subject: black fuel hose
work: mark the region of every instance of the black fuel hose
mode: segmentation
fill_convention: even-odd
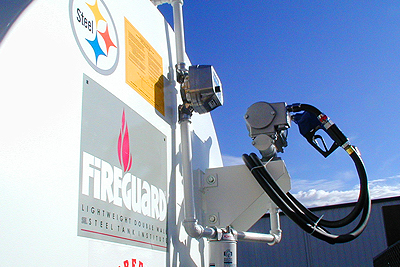
[[[358,151],[355,147],[348,144],[348,140],[335,124],[331,123],[328,118],[316,108],[312,106],[303,104],[299,104],[287,107],[289,112],[307,111],[312,113],[317,117],[326,119],[328,125],[331,130],[328,134],[338,145],[343,147],[350,156],[355,164],[360,181],[360,192],[358,200],[352,211],[342,219],[330,221],[317,216],[303,205],[292,195],[283,191],[271,176],[257,155],[253,153],[249,155],[245,154],[243,156],[244,162],[260,185],[269,196],[274,203],[291,219],[305,231],[318,238],[331,244],[348,242],[359,236],[364,230],[367,224],[370,214],[371,208],[371,202],[369,194],[367,176],[365,168],[360,155]],[[358,218],[361,213],[359,223],[349,232],[340,235],[332,234],[322,227],[334,228],[338,228],[346,226],[353,222]]]
[[[320,218],[319,225],[331,228],[339,228],[349,224],[357,218],[364,208],[366,201],[370,201],[368,187],[367,176],[364,165],[360,156],[357,149],[352,150],[352,146],[349,145],[349,152],[356,152],[350,154],[350,158],[351,157],[357,169],[358,174],[360,181],[360,191],[358,199],[352,211],[348,215],[341,219],[332,221],[323,219]],[[329,127],[326,131],[337,144],[338,146],[342,146],[349,141],[336,125],[331,122],[329,122]],[[306,104],[295,104],[288,107],[288,111],[291,112],[305,111],[309,112],[313,114],[318,118],[325,117],[329,121],[329,118],[323,114],[320,110],[313,106]],[[314,220],[319,218],[315,215],[294,198],[289,192],[288,197],[306,214]]]

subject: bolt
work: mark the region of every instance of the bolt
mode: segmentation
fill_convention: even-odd
[[[216,223],[218,219],[217,215],[213,214],[209,216],[209,222],[212,223]]]
[[[270,113],[271,115],[275,115],[275,111],[271,111]]]
[[[216,178],[212,175],[209,175],[207,178],[207,183],[210,185],[214,184],[216,182]]]
[[[249,115],[247,113],[245,116],[245,119],[248,119],[249,117]]]

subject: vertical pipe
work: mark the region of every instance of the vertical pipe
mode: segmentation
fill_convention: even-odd
[[[199,224],[196,215],[194,196],[193,176],[192,165],[192,146],[190,132],[190,114],[185,116],[180,116],[182,166],[182,173],[184,184],[184,219],[183,224],[188,235],[195,238],[208,237],[213,237],[215,234],[215,230],[210,228],[205,228]],[[177,71],[182,73],[186,71],[185,58],[185,44],[183,20],[183,13],[182,8],[183,4],[183,0],[172,0],[171,4],[173,8],[174,24],[174,28],[176,44],[177,64]]]
[[[185,61],[185,39],[184,35],[183,16],[182,5],[183,7],[183,0],[172,0],[171,4],[173,8],[174,25],[175,39],[176,43],[177,63],[177,69],[180,70],[186,70]]]
[[[190,127],[190,122],[189,118],[181,121],[180,120],[181,139],[182,171],[183,180],[184,186],[184,219],[183,224],[188,235],[194,238],[200,238],[204,237],[208,238],[212,238],[216,235],[216,231],[212,228],[204,227],[198,224],[198,221],[196,217],[194,195],[193,177],[192,166],[192,146],[189,125]]]
[[[270,219],[271,231],[275,231],[280,230],[279,216],[278,209],[275,207],[274,207],[270,209]]]
[[[280,228],[279,211],[276,205],[272,203],[271,202],[270,215],[270,228],[271,226],[270,234],[274,236],[274,242],[270,243],[267,244],[271,245],[274,245],[280,242],[282,230]]]
[[[192,146],[190,132],[190,115],[186,114],[180,110],[179,119],[180,117],[181,143],[182,173],[184,184],[184,219],[183,224],[188,235],[194,238],[209,237],[214,237],[216,233],[214,229],[210,228],[205,228],[199,224],[196,215],[194,196],[192,161]],[[174,28],[176,45],[177,63],[176,67],[178,72],[182,73],[186,72],[185,59],[185,45],[183,21],[183,13],[182,8],[183,4],[183,0],[168,0],[173,8],[174,24]],[[158,2],[153,0],[153,3]]]
[[[189,128],[190,124],[190,120],[184,120],[180,122],[181,138],[182,170],[182,174],[184,181],[184,193],[185,203],[184,208],[185,220],[191,221],[195,221],[196,219],[194,201],[193,202],[194,196],[193,185],[192,162],[192,147],[190,135],[190,130]]]

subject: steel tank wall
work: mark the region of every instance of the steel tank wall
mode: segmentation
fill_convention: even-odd
[[[0,261],[2,266],[134,266],[140,262],[145,266],[203,266],[207,264],[207,244],[203,240],[197,241],[189,238],[182,227],[183,213],[183,188],[180,170],[180,137],[177,119],[177,106],[180,102],[179,89],[174,79],[175,51],[173,31],[156,8],[147,0],[111,1],[92,0],[82,1],[81,5],[102,6],[100,10],[109,22],[114,24],[118,42],[109,47],[110,51],[118,48],[117,62],[113,70],[103,73],[91,65],[80,48],[72,24],[76,17],[71,18],[71,1],[36,0],[31,3],[13,25],[0,44],[0,81],[1,95],[0,112],[2,127],[0,134],[0,199],[1,203],[0,214]],[[97,135],[104,135],[115,130],[115,145],[121,130],[107,123],[115,119],[117,125],[121,125],[122,109],[114,119],[113,102],[126,109],[128,127],[136,123],[132,115],[165,138],[165,157],[149,154],[146,149],[133,155],[142,154],[165,168],[165,191],[167,203],[166,227],[168,231],[165,249],[157,249],[145,247],[134,241],[120,242],[120,238],[108,237],[109,239],[78,236],[78,225],[83,219],[78,215],[79,209],[84,209],[80,202],[82,195],[82,156],[88,139],[82,127],[95,119],[98,127],[94,130]],[[127,40],[126,21],[132,24],[142,36],[162,58],[164,114],[129,85],[126,81]],[[218,143],[210,114],[193,116],[193,169],[222,166]],[[113,101],[105,103],[99,102],[95,95],[85,95],[88,80]],[[104,155],[111,153],[118,163],[117,151],[104,149],[114,145],[100,144],[95,148]],[[137,135],[151,145],[154,137],[144,132]],[[84,112],[93,110],[96,118],[83,117]],[[104,163],[111,163],[98,155],[94,155],[93,160],[99,158]],[[143,165],[142,173],[153,170]],[[134,219],[135,212],[125,215]],[[131,136],[136,128],[128,128]],[[114,166],[114,170],[124,168],[120,166]],[[94,174],[96,168],[90,165]],[[110,235],[101,232],[100,236]],[[153,184],[159,183],[155,178]],[[106,119],[101,118],[103,112]]]

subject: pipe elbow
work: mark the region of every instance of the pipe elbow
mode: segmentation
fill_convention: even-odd
[[[195,221],[184,221],[183,224],[184,227],[186,232],[190,237],[198,239],[202,237],[203,236],[204,228],[200,225],[198,225],[197,220]]]
[[[280,243],[282,236],[282,231],[280,229],[276,229],[276,230],[273,231],[273,230],[270,231],[270,235],[274,236],[273,237],[273,241],[272,242],[268,242],[268,245],[272,246],[277,244]]]
[[[215,229],[211,228],[205,228],[202,226],[198,224],[197,220],[191,221],[186,221],[186,219],[183,223],[183,225],[187,234],[191,237],[194,238],[199,239],[204,237],[207,238],[211,238],[215,237],[216,233]]]

